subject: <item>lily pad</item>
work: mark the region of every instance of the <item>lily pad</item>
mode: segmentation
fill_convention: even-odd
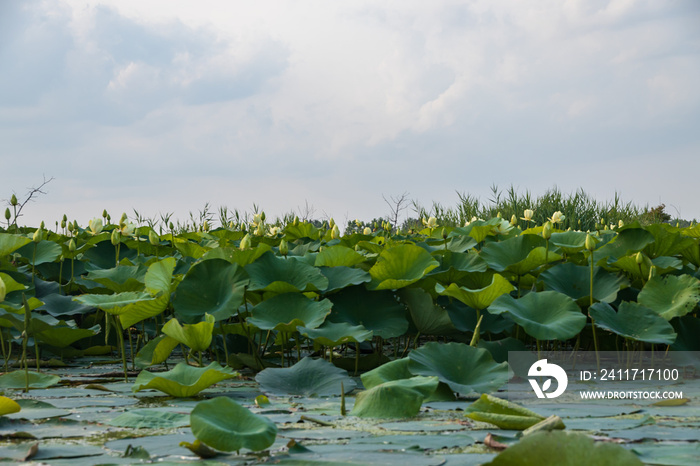
[[[487,308],[498,297],[515,289],[515,287],[505,278],[498,274],[493,274],[489,282],[482,287],[477,289],[472,289],[461,286],[455,283],[450,284],[449,286],[445,287],[440,284],[436,284],[435,289],[438,294],[452,297],[473,308],[479,310]]]
[[[383,250],[375,264],[369,271],[372,278],[369,288],[379,290],[402,288],[418,281],[428,272],[440,265],[424,248],[410,244],[403,244]]]
[[[192,367],[184,363],[178,363],[172,370],[155,374],[145,370],[141,371],[137,377],[132,388],[133,393],[146,389],[155,389],[176,397],[189,397],[198,394],[199,392],[220,381],[237,377],[238,373],[234,372],[230,367],[223,368],[217,362],[213,362],[203,368]]]
[[[244,448],[255,451],[263,450],[270,447],[274,443],[277,433],[277,426],[265,417],[254,414],[231,399],[226,397],[219,397],[197,403],[190,415],[190,421],[192,432],[196,438],[205,444],[217,450],[224,451],[238,451]]]
[[[109,425],[120,427],[160,429],[168,429],[186,426],[190,424],[190,416],[186,414],[154,409],[140,409],[127,411],[115,417],[108,422]]]
[[[438,385],[438,378],[434,376],[427,377],[418,376],[407,379],[401,379],[383,383],[365,391],[361,392],[357,395],[351,415],[368,418],[407,418],[417,415],[424,400],[434,393]]]
[[[345,322],[339,323],[329,322],[325,322],[321,327],[314,329],[299,326],[297,330],[303,335],[324,346],[331,347],[339,346],[346,343],[353,342],[358,343],[372,339],[373,333],[371,330],[367,330],[364,326],[353,326]]]
[[[424,290],[420,288],[406,288],[399,291],[399,295],[401,299],[407,306],[417,330],[424,335],[446,335],[459,333],[452,321],[448,312],[442,307],[435,303],[430,295]]]
[[[258,373],[255,379],[260,385],[260,390],[266,393],[307,396],[329,396],[341,394],[341,382],[347,394],[355,388],[356,384],[348,375],[347,371],[343,370],[324,360],[306,357],[289,368],[268,368]]]
[[[527,333],[538,340],[564,340],[575,337],[585,326],[587,319],[573,299],[561,293],[553,291],[531,292],[518,300],[508,295],[504,295],[495,300],[488,309],[489,313],[496,314],[507,313],[517,323],[522,326]]]
[[[169,336],[179,342],[186,345],[195,351],[204,351],[210,346],[212,339],[212,334],[215,322],[213,316],[205,313],[204,321],[193,324],[186,324],[183,326],[174,318],[170,320],[162,327],[162,331],[165,335]]]
[[[639,341],[662,344],[673,344],[677,336],[672,325],[654,311],[636,303],[622,301],[617,312],[608,303],[595,303],[590,309],[590,315],[595,321],[597,326],[624,337]]]
[[[276,330],[289,333],[296,331],[297,325],[309,328],[316,328],[320,326],[331,311],[332,303],[327,299],[316,301],[310,299],[300,293],[284,293],[263,301],[252,309],[252,315],[247,319],[248,323],[264,330]]]
[[[437,376],[441,382],[447,383],[453,391],[463,394],[482,393],[495,391],[508,381],[508,362],[497,364],[487,350],[473,347],[462,343],[452,343],[442,344],[435,342],[429,342],[420,348],[409,352],[409,370],[412,374],[427,376]]]
[[[490,423],[502,429],[513,430],[524,430],[542,421],[545,417],[514,403],[486,394],[482,394],[480,398],[469,406],[466,410],[466,416],[477,421]]]
[[[700,280],[690,275],[685,275],[677,276],[669,275],[664,277],[658,276],[654,277],[646,283],[640,292],[637,299],[639,303],[653,310],[667,320],[671,320],[674,317],[682,317],[691,311],[700,301]]]
[[[350,286],[363,284],[371,281],[371,277],[369,273],[361,269],[342,266],[338,266],[336,267],[320,267],[319,269],[324,276],[328,279],[328,286],[324,292],[324,293],[328,293],[342,289]]]
[[[26,385],[25,371],[21,370],[17,370],[3,374],[0,378],[0,389],[24,389]],[[62,379],[58,376],[30,371],[27,374],[28,384],[29,388],[47,388],[57,384]]]
[[[324,249],[323,251],[319,252],[315,259],[314,266],[319,267],[337,267],[339,266],[352,267],[365,261],[366,258],[352,249],[341,245],[337,245]]]
[[[250,291],[268,291],[276,293],[322,291],[328,288],[328,280],[318,269],[294,257],[280,258],[271,253],[266,253],[245,268],[250,277]]]
[[[565,294],[575,300],[580,304],[588,304],[590,297],[590,267],[577,265],[568,262],[555,266],[540,274],[539,279],[544,282],[546,290],[556,291]],[[628,285],[625,276],[616,276],[599,267],[594,267],[593,287],[593,297],[595,301],[606,302],[613,302],[617,298],[617,294],[623,286]]]
[[[328,297],[334,303],[328,320],[338,323],[345,322],[355,326],[361,325],[373,332],[375,336],[379,336],[386,339],[403,335],[409,327],[409,323],[406,317],[406,310],[395,298],[393,293],[389,291],[369,291],[362,286],[352,286]]]

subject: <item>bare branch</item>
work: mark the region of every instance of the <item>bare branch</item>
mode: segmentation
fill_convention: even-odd
[[[384,200],[388,205],[390,209],[390,215],[388,219],[391,224],[394,230],[398,230],[399,220],[400,213],[404,210],[408,208],[409,198],[408,199],[409,193],[405,192],[400,195],[396,196],[390,196],[388,200],[383,194],[382,196]]]
[[[24,207],[35,197],[40,194],[47,194],[42,190],[50,181],[54,180],[54,176],[48,179],[43,175],[43,182],[37,187],[28,188],[29,191],[25,200],[17,205],[17,208],[15,212],[15,225],[18,218],[22,216],[21,212]]]

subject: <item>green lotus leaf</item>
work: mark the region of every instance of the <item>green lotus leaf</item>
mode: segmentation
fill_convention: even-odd
[[[545,284],[545,289],[560,292],[572,298],[580,304],[588,304],[590,299],[590,266],[580,266],[567,262],[555,266],[540,274],[539,279]],[[617,298],[617,294],[628,282],[624,276],[616,276],[598,267],[594,267],[593,287],[593,297],[595,301],[612,302]]]
[[[652,259],[651,262],[656,268],[657,275],[665,275],[665,274],[681,270],[683,267],[683,261],[679,258],[675,257],[663,256],[659,256]]]
[[[435,289],[438,294],[452,297],[460,301],[468,306],[479,310],[487,308],[496,298],[515,289],[515,287],[505,278],[498,274],[494,274],[491,278],[490,283],[482,288],[474,289],[464,288],[452,282],[447,288],[438,283]]]
[[[328,279],[328,286],[324,293],[328,293],[342,289],[350,286],[363,284],[371,281],[371,277],[369,273],[361,269],[342,266],[338,266],[334,267],[320,267],[319,269],[324,276]]]
[[[418,243],[417,245],[425,249],[432,254],[443,252],[448,252],[463,253],[475,247],[477,243],[473,237],[459,234],[454,234],[450,232],[446,243],[442,236],[441,237],[428,240],[424,243]]]
[[[40,297],[44,304],[37,309],[45,311],[49,314],[54,317],[81,315],[87,314],[93,311],[94,307],[83,305],[73,300],[71,296],[62,295],[57,292]]]
[[[117,315],[123,314],[127,312],[137,304],[146,301],[153,299],[150,293],[130,291],[128,292],[116,293],[111,295],[91,294],[86,294],[74,297],[74,300],[86,305],[98,308],[110,314]]]
[[[162,332],[166,335],[171,337],[181,343],[186,345],[195,351],[204,351],[210,346],[212,339],[212,334],[215,322],[214,317],[205,313],[204,321],[193,324],[186,324],[183,326],[174,318],[168,321],[162,328]]]
[[[654,242],[654,238],[652,234],[641,228],[627,228],[622,230],[609,242],[597,250],[595,256],[597,261],[602,258],[609,257],[615,260],[638,252],[642,250],[650,244]]]
[[[24,389],[26,385],[25,371],[21,370],[17,370],[0,375],[0,389]],[[27,374],[28,376],[28,384],[29,388],[39,389],[48,388],[57,384],[62,379],[58,376],[29,371]]]
[[[249,283],[248,275],[242,268],[223,259],[210,259],[194,264],[177,287],[172,303],[176,316],[185,323],[194,323],[200,321],[205,313],[213,316],[216,321],[224,320],[234,315],[244,300],[245,288]]]
[[[409,418],[417,415],[424,400],[434,393],[438,385],[438,378],[434,376],[423,377],[419,376],[406,379],[394,380],[377,385],[368,390],[358,393],[351,415],[364,418]]]
[[[586,232],[578,231],[567,231],[563,232],[552,233],[550,240],[550,242],[561,249],[565,254],[570,255],[580,251],[584,248],[587,234]]]
[[[0,257],[4,257],[11,254],[25,245],[31,242],[31,239],[23,236],[6,233],[0,233]]]
[[[446,335],[458,333],[457,329],[453,324],[447,311],[440,306],[435,304],[430,294],[420,288],[406,288],[399,291],[400,300],[405,303],[408,308],[417,330],[424,335]]]
[[[155,262],[149,266],[144,278],[145,289],[154,296],[163,293],[170,296],[173,273],[177,262],[175,258],[170,257],[159,261]]]
[[[380,255],[375,264],[369,271],[372,280],[368,288],[379,290],[402,288],[418,281],[429,271],[440,265],[424,248],[410,244],[402,244],[384,250]]]
[[[497,364],[487,350],[473,347],[462,343],[452,343],[442,344],[435,342],[430,342],[409,353],[409,371],[415,375],[432,376],[437,376],[441,382],[447,383],[453,391],[463,394],[482,393],[495,391],[508,381],[508,362]]]
[[[87,275],[86,279],[93,281],[116,293],[120,293],[130,291],[144,291],[144,278],[148,269],[142,266],[126,266],[120,265],[120,266],[108,269],[99,269],[90,271]]]
[[[159,336],[149,341],[137,354],[135,360],[136,365],[140,368],[148,367],[152,365],[159,364],[167,360],[167,359],[174,349],[179,343],[177,340],[167,335],[159,335]]]
[[[465,409],[466,417],[482,422],[487,422],[496,426],[502,429],[517,430],[524,430],[542,421],[545,417],[516,404],[494,396],[486,394],[482,394],[480,398]]]
[[[307,397],[341,395],[341,382],[345,392],[349,393],[355,388],[356,384],[349,376],[347,372],[322,359],[313,359],[307,356],[290,368],[267,368],[257,374],[255,379],[264,393],[307,396]]]
[[[426,276],[433,278],[443,283],[459,283],[472,272],[484,272],[488,269],[488,265],[477,253],[461,253],[448,251],[446,252],[436,252],[435,255],[440,261],[440,266],[429,272]]]
[[[327,298],[317,302],[299,293],[284,293],[263,301],[252,309],[252,315],[247,319],[248,323],[264,330],[275,330],[290,333],[296,331],[297,325],[309,328],[316,328],[320,326],[331,311],[332,303]]]
[[[700,301],[700,280],[690,275],[685,274],[678,276],[669,275],[664,277],[656,276],[649,280],[643,287],[638,296],[637,301],[642,305],[648,307],[667,320],[688,314]]]
[[[154,409],[138,409],[124,412],[106,423],[112,426],[132,428],[167,429],[188,426],[190,423],[190,416],[187,414],[165,411]]]
[[[696,244],[695,239],[682,235],[679,229],[667,224],[658,223],[660,224],[652,224],[645,227],[648,232],[652,234],[654,238],[654,242],[647,245],[644,250],[647,255],[652,258],[663,256],[675,256],[680,254],[683,250]]]
[[[374,369],[361,375],[362,382],[364,386],[368,390],[384,383],[404,379],[409,379],[416,376],[409,371],[409,364],[410,360],[406,357],[385,363]],[[454,401],[455,397],[454,393],[448,385],[440,381],[435,391],[430,395],[425,398],[425,401]]]
[[[677,338],[672,346],[673,350],[678,352],[685,351],[700,351],[700,339],[696,336],[700,335],[700,319],[697,318],[691,315],[688,315],[675,319],[670,322],[677,333]]]
[[[362,342],[372,339],[373,332],[360,325],[354,326],[346,322],[337,323],[331,322],[325,322],[322,326],[314,329],[300,326],[297,329],[301,334],[326,347],[333,347],[352,342]]]
[[[571,433],[560,431],[550,431],[548,432],[538,432],[524,437],[516,444],[506,449],[484,466],[586,466],[590,465],[603,466],[642,466],[642,462],[634,454],[619,445],[607,442],[597,443],[587,435],[578,433]]]
[[[331,267],[336,267],[340,266],[351,267],[360,263],[364,262],[366,258],[352,249],[341,245],[337,245],[325,249],[316,255],[314,264],[317,268],[322,266]]]
[[[13,400],[9,398],[4,396],[0,396],[0,416],[4,416],[4,415],[18,412],[22,409],[19,404]]]
[[[122,328],[128,328],[137,323],[160,314],[166,309],[170,300],[170,293],[163,292],[156,297],[137,302],[129,306],[125,311],[120,313],[119,316]]]
[[[566,295],[555,291],[545,291],[541,292],[531,292],[519,299],[515,299],[509,295],[504,295],[495,300],[488,309],[488,313],[497,314],[506,313],[530,335],[539,340],[564,340],[575,337],[585,326],[587,319],[573,299]]]
[[[190,415],[190,423],[192,432],[198,440],[214,449],[222,451],[238,451],[244,448],[254,451],[268,449],[274,442],[277,435],[277,429],[276,424],[263,416],[254,414],[228,397],[217,397],[210,400],[201,401],[195,406]]]
[[[263,255],[253,263],[246,266],[245,269],[250,276],[250,290],[267,291],[276,293],[322,291],[328,287],[328,279],[321,274],[320,270],[294,257],[279,258],[269,253]]]
[[[409,327],[409,323],[406,317],[406,310],[395,298],[393,293],[389,291],[369,291],[362,286],[352,286],[344,289],[328,297],[334,303],[328,320],[337,323],[346,322],[354,326],[361,325],[372,331],[375,336],[379,336],[386,339],[403,335]]]
[[[240,267],[244,267],[249,264],[252,263],[265,253],[272,250],[270,246],[261,242],[257,247],[248,249],[241,250],[237,248],[223,247],[213,249],[204,254],[201,259],[203,261],[216,258],[225,260]]]
[[[492,269],[498,272],[507,271],[511,272],[517,275],[522,275],[545,263],[545,254],[546,240],[540,236],[527,234],[511,238],[504,241],[493,242],[485,244],[480,254],[482,258]],[[551,262],[562,258],[550,249],[548,256],[548,261]]]
[[[596,326],[607,330],[624,337],[639,341],[663,344],[673,344],[677,336],[671,324],[654,311],[636,303],[622,301],[617,312],[608,303],[595,303],[589,310],[591,318],[595,320]]]
[[[55,261],[62,255],[62,247],[53,241],[43,240],[38,243],[31,243],[27,244],[16,251],[20,255],[28,260],[29,264],[38,265]]]
[[[303,222],[296,225],[290,224],[287,225],[284,230],[286,239],[291,242],[304,238],[308,238],[315,241],[319,239],[320,233],[318,229],[312,224],[307,222]]]
[[[478,220],[471,222],[465,227],[456,228],[450,233],[454,235],[467,235],[472,237],[477,243],[481,243],[488,236],[495,236],[496,234],[495,227],[500,223],[501,219],[496,217],[488,220],[489,221]]]
[[[184,257],[190,257],[195,259],[199,259],[211,248],[206,248],[194,242],[188,240],[181,237],[176,237],[174,240],[174,246],[180,253]]]
[[[63,321],[61,321],[56,325],[34,334],[35,337],[44,343],[57,348],[64,348],[81,339],[91,337],[99,334],[101,328],[99,324],[86,329],[77,328],[67,324]]]
[[[220,381],[237,377],[238,373],[227,367],[221,367],[216,361],[203,368],[193,367],[181,361],[172,370],[155,374],[144,370],[139,373],[132,387],[134,393],[146,389],[155,389],[176,397],[189,397],[194,396],[203,390]]]
[[[5,293],[10,293],[14,291],[25,290],[27,287],[21,284],[16,281],[9,275],[5,273],[0,272],[0,280],[4,281],[5,289]]]

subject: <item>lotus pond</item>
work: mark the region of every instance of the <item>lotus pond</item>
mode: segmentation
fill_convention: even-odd
[[[231,464],[689,464],[697,464],[700,453],[700,402],[693,396],[666,402],[611,400],[581,404],[566,399],[505,401],[504,388],[512,375],[507,352],[530,351],[544,359],[550,352],[615,351],[627,354],[700,351],[698,304],[700,297],[700,227],[632,223],[590,232],[557,229],[562,219],[554,215],[543,225],[494,219],[474,221],[462,227],[441,227],[436,219],[427,219],[423,230],[401,235],[391,231],[389,225],[341,235],[337,226],[298,222],[268,226],[260,215],[247,225],[166,233],[130,223],[124,215],[117,225],[95,218],[86,229],[72,223],[59,230],[9,227],[0,232],[0,331],[3,361],[0,379],[0,460],[60,464],[134,464],[147,462]]]

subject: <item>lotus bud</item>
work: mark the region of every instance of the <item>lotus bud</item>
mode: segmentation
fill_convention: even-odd
[[[240,242],[239,249],[244,250],[252,247],[252,240],[249,234],[246,234],[242,239]]]
[[[44,221],[41,221],[40,223],[40,227],[38,227],[42,230],[46,229],[45,228],[45,224]]]
[[[41,227],[37,229],[36,229],[34,233],[32,238],[33,242],[38,243],[42,240],[43,236],[43,231]]]
[[[18,200],[15,194],[14,193],[11,197],[11,201],[10,202],[12,206],[17,206],[18,204]]]
[[[497,218],[502,218],[502,215],[500,211],[497,213]]]
[[[62,221],[61,219],[60,227],[63,229],[65,229],[67,224],[66,220],[64,218]]]
[[[117,246],[120,242],[120,230],[116,228],[115,227],[112,231],[110,239],[112,244],[112,245]]]
[[[423,225],[427,227],[428,224],[426,220],[424,219],[426,218],[421,217],[421,221]]]
[[[77,220],[74,220],[73,224],[73,228],[75,232],[78,232],[79,228],[79,226]]]
[[[361,227],[361,221],[360,223],[359,219],[355,219],[355,224],[358,228]]]
[[[125,213],[123,213],[119,222],[120,227],[124,228],[123,227],[126,223],[128,219],[127,214]]]
[[[336,225],[334,225],[331,230],[331,239],[339,239],[340,237],[340,231],[338,226]]]
[[[68,248],[70,252],[75,252],[77,248],[77,247],[76,243],[74,239],[71,239],[69,242]]]
[[[256,228],[254,231],[254,235],[258,236],[262,236],[264,233],[262,229],[262,223],[260,223]]]
[[[279,247],[279,251],[281,255],[285,256],[289,253],[289,249],[288,242],[284,239],[283,238],[280,242]]]
[[[202,225],[202,229],[203,231],[207,231],[209,230],[209,226],[208,221],[205,220]]]
[[[105,219],[106,219],[110,216],[109,215],[105,208],[102,213],[102,217]]]
[[[436,217],[430,217],[427,222],[427,227],[432,229],[438,227],[437,221]]]
[[[447,233],[445,228],[443,226],[441,233],[442,238],[445,240],[447,239]]]
[[[331,217],[329,221],[329,228],[333,229],[336,224],[333,218]]]
[[[4,301],[6,294],[6,286],[3,280],[0,277],[0,302]]]
[[[67,230],[71,233],[75,230],[74,226],[72,222],[69,222],[67,225]]]
[[[174,231],[174,224],[171,222],[169,222],[169,229],[172,231]]]
[[[372,231],[369,227],[365,227],[363,231],[363,234],[366,235],[371,235]]]
[[[585,248],[590,251],[593,251],[595,248],[595,242],[593,238],[590,234],[591,233],[587,233],[585,240]]]
[[[601,218],[600,222],[601,224],[605,224],[606,223],[604,218]]]
[[[644,256],[642,252],[640,251],[636,254],[635,259],[636,263],[639,265],[641,265],[644,261]]]
[[[148,237],[150,244],[155,246],[159,245],[160,241],[158,236],[155,232],[154,230],[150,230],[148,236]]]
[[[264,212],[265,211],[261,212],[260,217],[261,221],[265,222],[266,216]]]
[[[552,232],[552,223],[551,221],[547,221],[543,226],[542,235],[544,239],[548,240],[551,238]]]
[[[656,276],[657,270],[655,269],[657,269],[655,265],[653,265],[650,267],[649,276],[649,280],[650,280]]]
[[[298,216],[295,216],[293,222],[293,226],[298,226],[299,222],[299,220]]]
[[[604,230],[609,230],[609,226],[607,225],[605,225],[604,228]]]
[[[620,219],[618,222],[618,228],[622,228],[625,224],[624,224],[623,220]]]
[[[518,222],[517,218],[515,214],[514,214],[511,216],[510,223],[512,226],[517,226]]]
[[[5,219],[9,221],[11,217],[11,213],[9,208],[6,208],[5,213]]]
[[[525,209],[523,213],[524,217],[521,218],[521,219],[529,222],[530,220],[531,222],[534,214],[534,211],[531,209]]]

